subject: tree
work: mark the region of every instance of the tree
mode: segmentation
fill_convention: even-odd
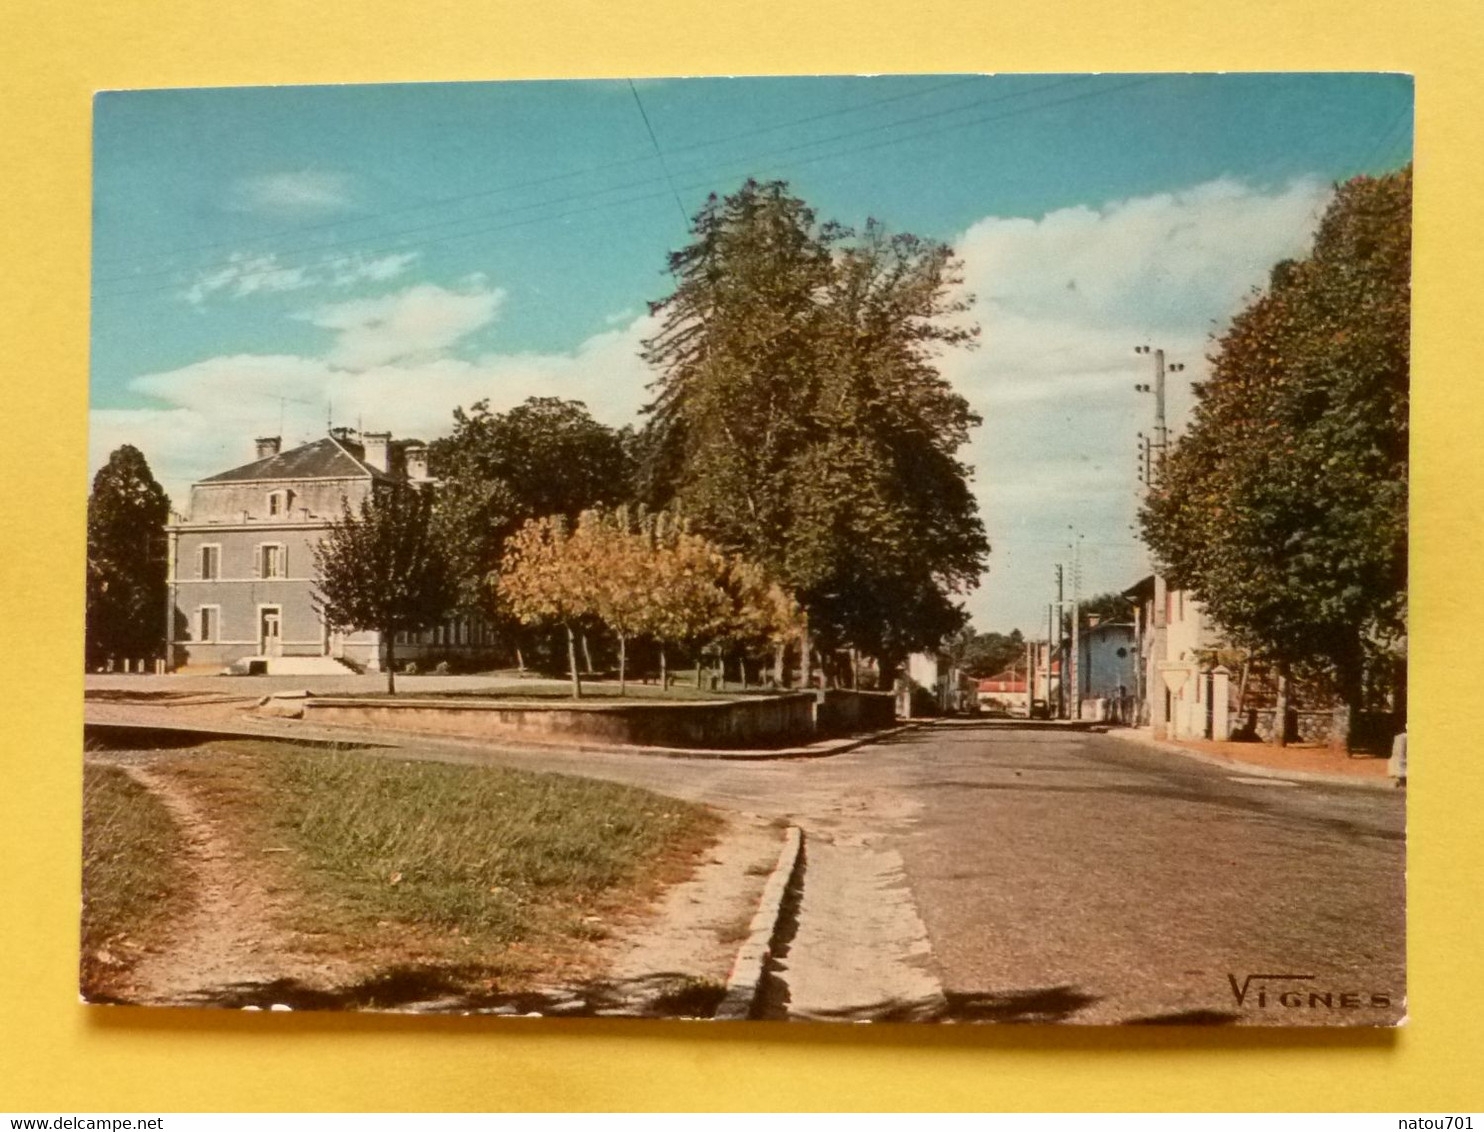
[[[588,511],[582,515],[568,551],[577,561],[581,572],[578,580],[589,589],[589,611],[613,632],[618,642],[619,695],[626,694],[628,644],[635,636],[651,634],[664,626],[670,606],[684,596],[671,590],[672,580],[660,561],[667,548],[654,537],[653,517],[622,506],[611,512]]]
[[[582,402],[535,396],[504,413],[492,413],[486,400],[455,410],[453,434],[430,445],[430,472],[439,480],[438,527],[459,584],[460,607],[497,623],[509,620],[508,612],[499,607],[498,589],[486,581],[498,569],[506,540],[529,519],[557,514],[573,521],[586,509],[625,502],[630,493],[631,479],[627,434],[596,422]]]
[[[1358,178],[1338,188],[1306,260],[1278,264],[1269,281],[1216,344],[1210,378],[1199,387],[1192,424],[1167,458],[1141,517],[1145,536],[1174,584],[1190,589],[1236,644],[1276,664],[1282,679],[1297,666],[1321,664],[1331,675],[1339,695],[1337,737],[1347,744],[1350,718],[1362,704],[1366,667],[1404,639],[1406,623],[1411,167],[1380,178]]]
[[[1127,623],[1132,621],[1134,610],[1132,603],[1121,593],[1110,591],[1079,600],[1078,607],[1081,616],[1081,627],[1087,628],[1091,618],[1096,617],[1100,623]],[[1062,613],[1062,628],[1064,633],[1070,633],[1071,624],[1069,613]]]
[[[996,632],[977,633],[972,626],[966,626],[947,641],[946,650],[956,666],[973,678],[983,679],[998,675],[1025,658],[1025,640],[1019,628],[1007,635]]]
[[[398,632],[417,632],[439,623],[457,603],[457,587],[433,523],[433,497],[431,492],[401,484],[376,487],[353,512],[348,500],[342,501],[342,517],[331,525],[314,553],[317,576],[313,601],[327,624],[350,631],[377,630],[386,648],[387,693],[395,694],[395,646]]]
[[[978,420],[937,371],[936,358],[943,349],[971,345],[977,329],[960,323],[968,307],[951,248],[868,223],[860,234],[818,218],[785,184],[748,182],[732,196],[710,199],[695,219],[693,242],[670,258],[677,289],[651,307],[662,326],[645,345],[645,358],[659,372],[640,443],[640,484],[651,506],[678,506],[702,534],[754,561],[799,597],[812,633],[826,649],[854,646],[876,657],[887,672],[914,648],[933,646],[965,622],[956,598],[977,583],[989,548],[968,483],[969,471],[955,456]]]
[[[95,476],[88,504],[85,663],[94,668],[115,657],[141,660],[161,655],[167,627],[168,571],[165,550],[165,526],[169,517],[169,499],[153,477],[143,453],[129,444],[116,449]]]
[[[596,615],[598,607],[596,565],[588,557],[585,544],[573,536],[573,526],[563,517],[559,515],[529,520],[507,540],[496,584],[501,599],[523,625],[554,621],[565,627],[572,696],[580,700],[583,692],[576,651],[576,626],[584,618]]]

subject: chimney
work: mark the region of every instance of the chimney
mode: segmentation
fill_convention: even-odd
[[[415,481],[424,481],[428,479],[428,461],[427,446],[420,441],[408,441],[404,449],[404,456],[406,472],[409,479]]]
[[[391,437],[389,432],[366,432],[361,435],[364,451],[364,462],[379,471],[385,473],[389,472],[389,456]]]
[[[281,447],[281,437],[277,436],[257,437],[255,441],[256,449],[256,459],[263,460],[279,455]]]

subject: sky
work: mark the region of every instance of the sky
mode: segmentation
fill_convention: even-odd
[[[1082,595],[1129,587],[1149,570],[1136,530],[1138,433],[1153,426],[1153,400],[1134,386],[1153,379],[1148,344],[1186,367],[1169,381],[1169,416],[1177,434],[1217,336],[1281,259],[1304,255],[1337,182],[1396,169],[1412,158],[1412,82],[1400,75],[953,75],[436,84],[107,92],[95,99],[90,473],[121,443],[138,446],[179,508],[194,480],[251,461],[255,436],[283,434],[285,448],[323,435],[328,422],[429,440],[450,430],[454,408],[486,398],[498,410],[538,395],[580,399],[608,425],[637,423],[651,377],[637,351],[652,325],[646,304],[667,294],[666,254],[687,242],[687,221],[710,194],[732,192],[748,177],[783,179],[823,217],[857,226],[869,218],[955,247],[982,334],[977,349],[942,356],[939,368],[984,420],[964,452],[991,545],[988,573],[965,601],[979,630],[1044,628],[1055,563],[1075,564]]]

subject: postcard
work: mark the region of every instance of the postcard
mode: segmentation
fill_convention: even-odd
[[[80,989],[84,1002],[245,1009],[858,1022],[1393,1026],[1406,1019],[1405,837],[1412,80],[1403,74],[953,74],[106,91],[96,97]]]

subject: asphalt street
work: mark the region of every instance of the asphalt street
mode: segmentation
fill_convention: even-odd
[[[1254,778],[1096,734],[992,730],[967,724],[935,727],[892,752],[909,760],[907,789],[920,808],[900,840],[910,884],[932,941],[934,962],[953,1014],[1006,1020],[1100,1022],[1374,1023],[1396,1021],[1404,1012],[1404,793]]]
[[[828,758],[739,762],[543,749],[518,750],[400,737],[388,757],[495,764],[603,778],[799,825],[805,832],[804,863],[781,930],[782,952],[772,972],[767,1016],[824,1019],[1106,1023],[1379,1024],[1405,1016],[1405,792],[1252,776],[1105,734],[974,721],[939,721]],[[179,713],[141,707],[140,718]]]
[[[469,758],[613,779],[729,808],[791,819],[806,831],[806,865],[790,951],[783,964],[788,1016],[801,1017],[1099,1023],[1377,1024],[1395,1022],[1405,1014],[1405,792],[1253,777],[1103,734],[967,722],[939,722],[827,759],[747,763],[658,759],[634,755],[490,752]],[[936,980],[937,993],[924,988],[923,971]]]

